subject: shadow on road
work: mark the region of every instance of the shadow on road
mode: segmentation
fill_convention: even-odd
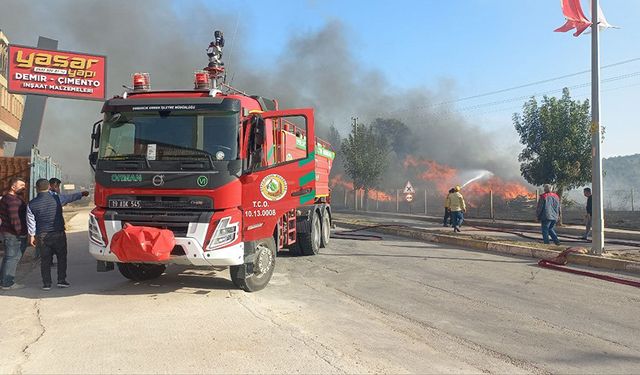
[[[166,272],[157,279],[139,282],[134,282],[123,277],[118,270],[102,273],[96,272],[96,262],[87,251],[88,245],[86,232],[67,233],[69,246],[68,253],[68,260],[67,279],[71,284],[71,288],[57,288],[55,284],[57,268],[53,266],[51,272],[54,283],[50,291],[41,290],[42,282],[40,270],[40,262],[33,259],[34,248],[29,248],[24,260],[18,268],[17,281],[25,286],[21,289],[0,291],[0,296],[10,296],[34,299],[58,298],[81,295],[148,295],[172,293],[207,294],[216,291],[240,290],[231,282],[226,268],[197,268],[186,266],[172,265],[168,266]]]
[[[121,276],[117,270],[108,275],[96,273],[93,277],[84,277],[69,275],[69,280],[73,280],[70,288],[58,288],[54,285],[50,291],[41,290],[41,283],[39,277],[36,282],[26,282],[25,287],[21,289],[1,292],[0,296],[11,296],[32,299],[39,299],[58,298],[85,295],[153,295],[170,293],[197,294],[205,295],[218,290],[238,290],[228,278],[218,276],[218,272],[211,272],[205,273],[199,270],[187,269],[182,269],[178,266],[167,268],[167,272],[157,279],[140,282],[130,281]],[[39,268],[35,273],[39,274]],[[103,279],[107,276],[108,280]]]

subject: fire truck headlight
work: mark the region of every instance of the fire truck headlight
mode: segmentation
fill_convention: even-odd
[[[89,231],[88,229],[90,241],[100,246],[106,246],[96,217],[92,213],[89,216]]]
[[[236,241],[238,237],[238,233],[239,223],[231,223],[231,217],[225,217],[220,220],[210,241],[207,247],[207,250],[213,250],[224,246],[232,243]]]

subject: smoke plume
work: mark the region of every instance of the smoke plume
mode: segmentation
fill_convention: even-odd
[[[233,86],[250,93],[279,99],[282,108],[311,107],[316,109],[317,121],[325,130],[332,124],[345,136],[349,130],[351,116],[358,116],[362,122],[370,122],[378,117],[399,119],[410,128],[415,139],[407,154],[418,155],[460,169],[487,169],[504,178],[513,178],[519,174],[514,154],[501,154],[491,133],[465,121],[454,113],[444,115],[434,112],[433,104],[452,99],[454,92],[446,84],[432,91],[424,88],[402,89],[393,86],[380,71],[364,69],[354,56],[344,27],[339,21],[329,21],[321,30],[292,36],[277,59],[249,59],[243,36],[251,32],[251,22],[239,22],[238,31],[231,46],[231,35],[236,27],[237,15],[215,12],[200,2],[141,1],[59,0],[34,1],[4,0],[0,6],[0,27],[14,44],[36,45],[38,35],[60,40],[58,48],[106,55],[108,68],[108,97],[121,93],[123,84],[129,84],[131,73],[138,71],[150,72],[153,88],[190,88],[194,71],[206,65],[205,49],[211,39],[213,28],[224,30],[227,38],[226,50],[233,49],[232,61],[227,61],[227,68],[234,77]],[[49,98],[40,145],[42,152],[61,162],[64,172],[75,180],[88,180],[91,174],[86,160],[92,123],[99,119],[101,103]]]

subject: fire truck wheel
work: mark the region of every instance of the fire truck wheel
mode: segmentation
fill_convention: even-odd
[[[132,279],[132,276],[130,272],[129,273],[129,268],[123,263],[117,263],[117,267],[119,271],[124,277],[128,279]]]
[[[299,233],[298,238],[299,248],[303,255],[309,256],[318,254],[321,244],[322,231],[320,219],[318,214],[314,211],[312,214],[311,221],[310,233]]]
[[[118,263],[117,265],[120,272],[125,278],[135,281],[141,281],[153,279],[157,278],[162,275],[166,269],[166,265],[160,264],[129,263]]]
[[[258,291],[266,287],[271,278],[275,268],[276,256],[276,246],[274,238],[270,237],[265,239],[249,243],[247,246],[252,246],[254,253],[254,259],[252,264],[246,264],[230,267],[230,273],[233,284],[247,292],[251,292]]]
[[[330,233],[331,227],[329,211],[325,209],[322,216],[321,235],[321,243],[320,247],[325,248],[327,247],[330,241]]]

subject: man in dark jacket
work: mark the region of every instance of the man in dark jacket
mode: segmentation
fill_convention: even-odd
[[[25,181],[21,178],[16,177],[9,179],[10,186],[8,192],[4,195],[0,201],[0,239],[3,243],[5,252],[0,267],[0,282],[2,289],[16,289],[22,286],[14,282],[15,277],[18,264],[24,254],[27,245],[26,204],[20,196],[25,191],[26,187]]]
[[[551,238],[556,245],[560,244],[554,228],[560,216],[560,211],[561,209],[559,196],[553,192],[551,187],[548,183],[543,186],[544,192],[539,198],[536,213],[538,219],[541,223],[542,236],[545,244],[549,244],[549,235]]]
[[[584,188],[583,193],[585,197],[587,197],[586,209],[585,222],[585,232],[583,236],[582,235],[582,239],[587,240],[589,234],[591,230],[592,220],[592,196],[591,189],[587,187],[588,188]]]
[[[29,202],[27,209],[27,218],[28,230],[30,237],[30,243],[38,247],[41,255],[41,273],[43,281],[43,290],[50,290],[52,282],[51,275],[51,265],[54,254],[58,260],[57,273],[57,286],[61,288],[66,288],[70,286],[66,279],[67,257],[67,241],[64,229],[65,222],[62,213],[62,206],[58,197],[49,193],[49,182],[45,179],[40,179],[36,182],[37,196]]]

